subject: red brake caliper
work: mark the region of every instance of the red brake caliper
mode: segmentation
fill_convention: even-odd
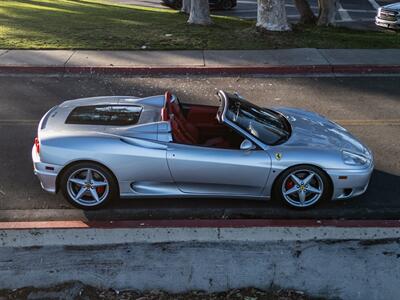
[[[105,189],[105,187],[104,186],[100,186],[96,188],[97,193],[100,195],[104,193]]]
[[[292,188],[293,188],[294,184],[292,180],[288,179],[286,182],[285,186],[286,190],[288,190]]]

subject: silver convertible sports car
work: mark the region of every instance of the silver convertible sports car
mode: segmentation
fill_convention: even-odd
[[[67,200],[76,206],[87,209],[100,207],[118,197],[216,197],[267,199],[273,197],[292,207],[306,208],[328,199],[345,199],[362,194],[367,188],[373,168],[372,152],[344,128],[318,114],[294,108],[261,108],[245,100],[239,95],[218,91],[220,106],[208,106],[180,103],[177,97],[168,92],[164,95],[141,98],[118,96],[89,98],[67,101],[49,110],[41,119],[32,152],[35,173],[38,177],[44,190],[54,193],[60,190]]]

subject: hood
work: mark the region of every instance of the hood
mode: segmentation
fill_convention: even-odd
[[[294,108],[285,108],[284,107],[274,109],[284,114],[292,127],[292,134],[288,141],[283,145],[300,147],[304,146],[313,148],[328,149],[336,148],[338,150],[348,150],[354,153],[365,155],[369,155],[369,150],[357,139],[344,128],[337,124],[318,114],[311,112]]]
[[[400,2],[396,3],[395,3],[383,6],[383,8],[397,11],[400,11]]]

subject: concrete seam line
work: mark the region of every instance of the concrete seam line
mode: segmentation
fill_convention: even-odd
[[[1,52],[0,57],[10,52],[10,50],[9,49],[5,50],[2,54]]]
[[[389,241],[400,241],[400,232],[398,228],[338,228],[334,227],[304,228],[293,227],[289,228],[285,227],[259,228],[254,228],[150,228],[134,229],[130,228],[110,229],[71,229],[67,230],[61,229],[15,230],[0,230],[0,248],[5,247],[21,247],[67,245],[102,245],[117,244],[140,243],[151,243],[200,242],[223,242],[227,241],[240,242],[266,242],[299,241],[337,241],[335,242],[352,240],[359,241],[369,241],[376,244],[383,243]]]
[[[77,51],[75,50],[73,50],[71,54],[65,62],[64,65],[64,71],[65,73],[65,68],[70,60],[75,54]]]
[[[202,50],[202,54],[203,66],[206,67],[206,61],[205,54],[205,50]]]
[[[332,67],[333,69],[333,64],[326,55],[325,55],[323,50],[321,49],[316,49],[320,55],[324,58],[327,64],[328,65]]]

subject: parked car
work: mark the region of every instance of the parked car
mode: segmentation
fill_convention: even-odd
[[[223,9],[227,10],[236,7],[237,4],[237,0],[209,0],[209,4],[211,9]],[[163,3],[168,6],[175,9],[181,9],[182,5],[182,0],[162,0],[162,4]]]
[[[375,20],[375,24],[381,27],[389,28],[394,29],[399,29],[400,27],[400,2],[396,3],[395,3],[384,6],[379,8]]]
[[[89,98],[67,101],[49,110],[40,121],[32,153],[34,171],[46,191],[53,193],[61,191],[65,198],[74,205],[85,209],[101,207],[117,197],[226,197],[233,198],[268,199],[273,196],[289,206],[300,208],[307,208],[328,199],[347,199],[361,194],[366,191],[374,165],[371,151],[345,129],[322,116],[315,113],[294,108],[261,108],[247,101],[238,95],[218,91],[220,106],[209,106],[180,103],[177,96],[170,94],[141,98],[117,96]]]

